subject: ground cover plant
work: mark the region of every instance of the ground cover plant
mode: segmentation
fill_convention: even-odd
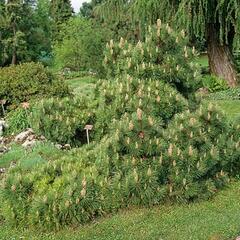
[[[83,132],[85,124],[93,124],[94,128],[91,134],[91,141],[90,145],[83,144],[81,148],[74,149],[67,154],[55,160],[27,171],[19,166],[10,170],[3,180],[3,187],[1,191],[1,212],[7,223],[16,226],[36,227],[47,229],[60,229],[64,226],[87,223],[101,216],[132,206],[151,206],[167,202],[190,202],[201,199],[208,199],[225,186],[239,173],[239,142],[240,136],[239,125],[230,122],[211,104],[198,104],[194,98],[190,97],[196,88],[197,68],[189,58],[195,51],[182,44],[185,39],[184,31],[178,35],[167,25],[162,25],[159,20],[157,25],[150,28],[145,42],[137,44],[131,47],[122,39],[116,45],[112,41],[107,45],[105,62],[109,78],[96,84],[94,92],[94,102],[83,101],[79,103],[77,99],[45,100],[37,106],[38,110],[33,113],[33,120],[39,130],[53,141],[59,140],[65,142],[71,140],[76,130],[76,122]],[[169,43],[174,52],[168,55],[167,62],[163,60],[154,62],[167,52],[156,51],[159,41],[167,50]],[[176,77],[171,78],[170,70],[176,71]],[[179,65],[175,60],[174,53],[181,60]],[[151,50],[145,49],[146,43],[150,43]],[[127,54],[123,49],[127,46]]]

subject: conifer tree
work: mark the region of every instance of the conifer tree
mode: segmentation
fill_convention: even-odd
[[[190,35],[207,39],[208,54],[210,69],[213,74],[219,77],[226,79],[229,85],[233,87],[237,85],[237,73],[233,58],[232,48],[234,39],[240,32],[240,4],[239,0],[224,0],[220,1],[214,0],[147,0],[134,0],[130,1],[122,0],[106,0],[98,10],[98,13],[102,14],[105,19],[120,18],[124,12],[132,17],[132,21],[137,27],[139,30],[139,22],[143,25],[155,22],[157,18],[161,18],[164,21],[174,22],[176,26],[187,29]],[[116,15],[112,14],[113,10],[117,13]]]
[[[58,40],[58,34],[60,30],[62,24],[66,22],[69,18],[73,16],[73,8],[72,8],[70,0],[52,0],[51,3],[51,15],[53,22],[53,36],[54,40]]]

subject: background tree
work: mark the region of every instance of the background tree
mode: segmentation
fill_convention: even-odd
[[[20,28],[21,23],[24,6],[24,3],[21,1],[13,0],[6,2],[1,19],[1,27],[3,30],[4,34],[1,41],[3,46],[4,58],[7,58],[10,54],[11,58],[11,63],[16,65],[17,61],[17,55],[20,54],[23,49],[25,49],[25,38],[24,34],[21,30],[21,26]]]
[[[166,22],[171,23],[179,28],[185,28],[188,32],[190,36],[194,36],[202,39],[206,39],[210,69],[212,73],[227,80],[229,86],[237,86],[237,76],[236,67],[234,62],[232,48],[234,39],[240,32],[240,0],[224,0],[220,1],[216,0],[162,0],[151,0],[147,1],[143,0],[134,0],[130,1],[124,0],[107,0],[95,10],[110,21],[114,17],[119,19],[124,12],[131,17],[132,22],[135,26],[139,25],[138,29],[144,29],[145,24],[156,22],[157,17]],[[119,14],[111,14],[115,12]]]
[[[50,9],[50,0],[38,0],[36,8],[34,12],[34,34],[32,34],[32,38],[35,42],[32,42],[32,52],[35,53],[34,60],[39,60],[45,64],[47,64],[51,58],[52,53],[52,21],[49,13]]]
[[[103,2],[103,0],[93,0],[89,2],[83,2],[83,3],[80,9],[80,15],[83,17],[89,18],[93,18],[94,16],[94,9],[95,7]]]
[[[56,64],[58,68],[69,68],[74,71],[87,70],[92,70],[99,73],[102,69],[103,50],[105,47],[107,41],[111,36],[106,29],[101,26],[97,25],[93,22],[87,19],[80,17],[74,17],[64,24],[63,23],[61,31],[58,36],[63,40],[56,43],[54,47],[55,64]]]
[[[49,14],[49,9],[50,3],[48,0],[28,1],[11,0],[7,2],[2,2],[0,9],[1,12],[0,17],[0,65],[16,64],[17,62],[36,61],[41,60],[42,53],[50,54],[51,48],[51,20]]]
[[[50,12],[51,10],[51,15],[53,22],[53,40],[59,40],[58,35],[60,31],[61,27],[62,24],[67,22],[69,19],[69,18],[73,16],[73,9],[71,5],[71,1],[69,0],[52,0],[51,3]]]

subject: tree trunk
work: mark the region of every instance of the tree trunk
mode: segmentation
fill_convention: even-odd
[[[13,46],[12,55],[12,59],[11,63],[14,65],[16,65],[17,61],[16,45],[16,25],[14,21],[13,26]]]
[[[12,62],[11,60],[12,65],[16,65],[17,61],[16,49],[14,46],[12,56]]]
[[[208,36],[207,40],[208,48],[208,56],[210,69],[211,73],[221,78],[225,79],[230,87],[236,87],[237,85],[237,74],[236,67],[233,60],[233,56],[230,50],[230,49],[229,45],[223,44],[220,43],[218,35],[216,29],[214,25],[211,25],[208,30]]]

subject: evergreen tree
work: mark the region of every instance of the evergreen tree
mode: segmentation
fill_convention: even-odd
[[[73,9],[71,5],[71,1],[69,0],[52,0],[51,3],[51,15],[53,22],[53,39],[55,40],[59,40],[58,37],[58,33],[60,32],[61,26],[63,23],[67,22],[68,19],[73,16]]]
[[[103,2],[103,0],[93,0],[90,2],[85,2],[83,3],[81,8],[80,9],[80,15],[83,17],[89,18],[93,18],[94,16],[94,11],[93,11],[95,7]]]
[[[208,50],[209,63],[211,72],[216,75],[227,80],[228,84],[231,86],[237,86],[237,74],[233,58],[232,48],[234,39],[240,32],[240,4],[239,0],[224,0],[220,1],[214,0],[160,0],[134,0],[130,1],[124,0],[106,0],[96,11],[110,21],[113,17],[119,19],[124,13],[130,15],[132,21],[139,29],[147,23],[155,22],[158,17],[165,21],[170,21],[176,23],[176,26],[187,28],[189,35],[202,38],[206,38]],[[112,14],[113,12],[118,14]]]
[[[11,58],[11,63],[16,65],[17,61],[17,56],[21,51],[25,49],[25,36],[23,32],[21,30],[21,23],[23,14],[27,14],[23,12],[24,8],[24,2],[15,0],[9,0],[5,5],[1,19],[1,23],[0,24],[3,31],[4,36],[2,37],[1,42],[3,46],[4,56],[4,58],[7,58],[10,54]]]

